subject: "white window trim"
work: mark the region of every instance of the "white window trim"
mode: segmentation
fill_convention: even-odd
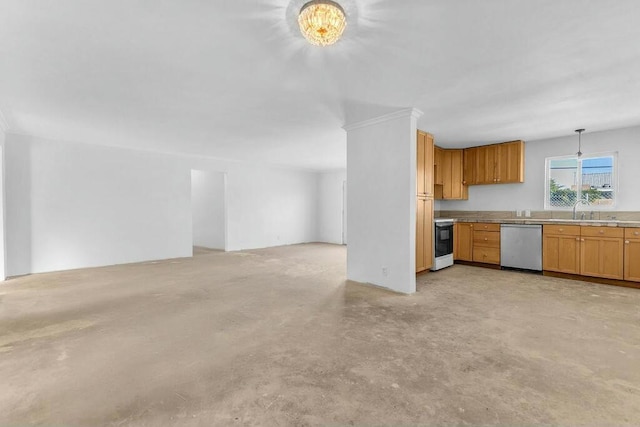
[[[614,193],[613,204],[609,205],[583,205],[578,209],[593,211],[608,211],[615,210],[618,202],[619,188],[617,168],[618,156],[618,151],[606,152],[583,154],[579,159],[582,160],[590,158],[609,157],[613,157],[612,168],[612,181],[614,185],[613,189]],[[574,207],[551,206],[549,202],[550,196],[549,182],[550,176],[549,177],[550,170],[549,165],[552,160],[560,160],[577,159],[579,158],[575,155],[547,157],[545,160],[545,171],[544,210],[572,211]],[[582,176],[582,163],[578,162],[577,176]]]

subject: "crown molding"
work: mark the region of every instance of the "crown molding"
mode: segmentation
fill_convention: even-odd
[[[423,112],[415,108],[406,108],[385,115],[369,119],[362,121],[349,124],[345,124],[343,127],[344,130],[348,131],[365,127],[397,119],[399,118],[410,117],[417,119],[423,115]]]
[[[7,123],[4,115],[3,114],[1,110],[0,111],[0,131],[5,132],[7,132],[9,129],[8,123]]]

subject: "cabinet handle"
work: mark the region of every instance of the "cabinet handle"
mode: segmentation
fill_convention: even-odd
[[[599,234],[604,234],[604,231],[603,230],[599,230]]]
[[[565,229],[561,228],[560,227],[559,232],[563,232],[564,230]]]
[[[485,237],[484,240],[487,241],[488,241],[488,238]]]
[[[640,232],[636,231],[633,233],[633,234],[637,236],[638,235],[640,235]]]
[[[473,228],[473,225],[470,225],[470,228]]]
[[[577,238],[574,240],[579,241],[580,241],[580,238],[575,237]]]
[[[630,243],[627,239],[625,242],[625,244],[629,244]]]
[[[580,239],[581,243],[582,242],[586,241],[584,239]]]

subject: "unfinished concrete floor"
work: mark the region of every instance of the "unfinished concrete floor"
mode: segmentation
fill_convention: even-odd
[[[571,425],[640,425],[640,291],[519,273],[458,266],[420,277],[417,295],[404,296],[344,281],[346,248],[320,243],[232,253],[202,251],[194,258],[27,276],[11,280],[0,286],[0,425],[155,426],[261,425],[517,425],[548,424]]]

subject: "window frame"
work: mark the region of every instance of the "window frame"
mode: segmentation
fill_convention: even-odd
[[[581,199],[582,187],[582,161],[586,159],[595,158],[608,157],[612,157],[612,179],[613,203],[608,205],[581,205],[583,210],[588,207],[591,211],[608,211],[616,209],[619,190],[618,175],[617,167],[618,161],[618,151],[606,152],[584,154],[579,157],[577,155],[555,156],[545,158],[544,203],[544,210],[572,211],[574,206],[552,206],[550,203],[550,162],[556,160],[566,160],[577,159],[577,176],[580,177],[578,183],[576,183],[577,191],[577,198]]]

